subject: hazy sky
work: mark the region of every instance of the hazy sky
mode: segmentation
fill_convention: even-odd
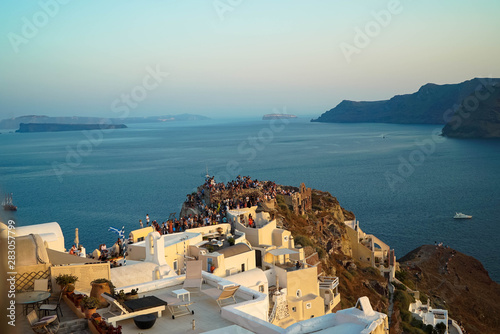
[[[377,100],[415,91],[425,83],[456,83],[476,77],[500,77],[500,46],[498,42],[500,5],[499,0],[453,1],[410,0],[393,1],[266,1],[262,0],[154,1],[94,1],[42,0],[38,1],[3,1],[0,7],[0,119],[28,114],[43,114],[55,116],[89,115],[107,117],[121,117],[126,111],[130,116],[193,113],[216,118],[227,115],[262,116],[275,108],[299,115],[319,115],[344,100]]]

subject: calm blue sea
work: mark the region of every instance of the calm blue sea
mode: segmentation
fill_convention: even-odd
[[[422,244],[442,242],[481,261],[495,281],[500,282],[500,254],[495,250],[499,240],[500,194],[500,141],[443,139],[432,134],[440,126],[375,124],[319,124],[300,119],[286,123],[255,120],[185,122],[158,124],[132,124],[126,129],[86,133],[82,132],[36,133],[15,134],[4,131],[0,136],[0,193],[13,192],[15,204],[20,208],[16,213],[0,212],[1,220],[14,219],[19,226],[57,221],[63,229],[67,249],[73,243],[75,227],[80,229],[80,242],[90,251],[103,242],[112,244],[117,237],[107,228],[125,226],[126,232],[139,227],[138,222],[148,213],[153,220],[165,221],[171,212],[179,212],[186,195],[203,182],[206,171],[224,181],[239,174],[296,186],[303,182],[309,187],[327,191],[338,198],[342,206],[354,212],[364,231],[376,235],[394,248],[398,258]],[[474,216],[472,220],[452,220],[456,210]]]

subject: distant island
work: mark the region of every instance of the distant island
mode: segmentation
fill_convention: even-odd
[[[127,128],[127,126],[123,124],[73,124],[51,123],[21,123],[19,129],[15,131],[19,133],[36,132],[47,132],[70,131],[92,130],[103,129],[116,129]]]
[[[281,119],[293,119],[298,117],[296,115],[288,114],[267,114],[263,116],[262,120],[266,120]]]
[[[337,123],[350,122],[363,122],[386,123],[409,124],[445,124],[447,120],[447,111],[458,105],[467,97],[477,89],[485,85],[491,85],[495,83],[499,83],[500,79],[484,78],[477,78],[460,83],[440,85],[430,83],[423,86],[416,92],[412,94],[397,95],[388,100],[376,101],[354,101],[344,100],[334,108],[324,113],[318,118],[310,121],[315,122],[333,122]]]
[[[170,122],[179,121],[191,121],[208,120],[209,118],[204,116],[191,114],[180,114],[176,115],[167,115],[157,116],[139,117],[117,118],[86,117],[76,116],[70,116],[54,117],[42,115],[28,115],[0,120],[0,129],[15,129],[19,127],[21,123],[39,123],[68,124],[122,124],[145,123]]]

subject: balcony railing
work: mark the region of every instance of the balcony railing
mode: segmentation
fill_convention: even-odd
[[[320,280],[319,285],[320,289],[327,289],[331,290],[336,289],[339,283],[339,279],[338,277],[334,277],[320,276],[319,279]]]

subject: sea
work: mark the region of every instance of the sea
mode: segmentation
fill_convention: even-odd
[[[118,236],[108,227],[124,228],[125,234],[139,227],[139,220],[148,216],[162,223],[173,213],[178,215],[185,197],[203,183],[206,174],[215,176],[217,181],[226,182],[242,175],[261,180],[271,180],[284,185],[299,186],[303,181],[307,187],[329,192],[339,200],[341,206],[354,213],[363,231],[375,235],[393,248],[398,258],[421,245],[441,243],[480,260],[494,281],[500,282],[500,254],[497,250],[500,228],[500,140],[463,140],[440,137],[440,125],[357,124],[311,123],[307,117],[294,120],[227,119],[202,121],[129,124],[127,129],[36,133],[19,133],[3,130],[0,136],[0,194],[12,193],[18,212],[0,211],[0,220],[5,223],[10,219],[20,226],[58,221],[65,236],[65,245],[69,249],[74,242],[75,228],[79,228],[79,242],[90,252],[102,243],[112,245]],[[472,219],[457,220],[452,218],[457,211],[472,215]]]

